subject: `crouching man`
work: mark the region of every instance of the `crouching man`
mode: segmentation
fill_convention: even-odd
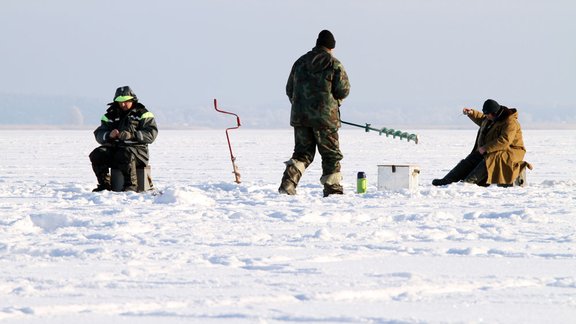
[[[143,104],[139,103],[136,95],[127,85],[116,90],[113,101],[101,119],[101,125],[94,131],[95,139],[101,146],[93,150],[89,156],[93,169],[98,181],[98,186],[92,191],[97,192],[105,190],[111,190],[109,168],[116,168],[121,171],[124,179],[123,191],[137,191],[137,167],[147,166],[149,160],[148,145],[154,142],[158,132],[156,122],[153,114],[147,110]]]
[[[466,158],[462,160],[446,175],[441,179],[434,179],[431,183],[435,186],[446,185],[455,182],[462,181],[488,187],[492,183],[502,186],[511,186],[518,177],[522,169],[526,167],[532,169],[531,165],[523,161],[526,151],[524,146],[522,132],[518,117],[517,109],[511,109],[500,105],[494,100],[488,98],[483,105],[482,113],[470,108],[463,108],[463,113],[469,117],[473,122],[480,126],[472,152]]]

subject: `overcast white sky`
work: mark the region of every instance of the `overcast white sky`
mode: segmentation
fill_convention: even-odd
[[[433,114],[435,107],[469,105],[478,106],[488,97],[512,106],[535,105],[547,111],[559,105],[576,105],[576,0],[285,0],[217,0],[197,1],[175,0],[152,1],[148,0],[2,0],[0,4],[0,94],[69,95],[111,100],[116,86],[131,85],[146,106],[210,105],[212,98],[237,106],[289,105],[283,89],[293,61],[313,47],[319,30],[326,28],[333,32],[337,42],[334,54],[344,65],[351,79],[352,92],[343,109],[351,106],[368,114],[386,112],[395,108],[431,108],[424,113]]]

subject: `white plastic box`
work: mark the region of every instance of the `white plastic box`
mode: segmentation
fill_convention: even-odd
[[[378,165],[378,190],[391,190],[396,191],[404,189],[407,189],[414,193],[417,189],[419,184],[420,167],[416,165]]]

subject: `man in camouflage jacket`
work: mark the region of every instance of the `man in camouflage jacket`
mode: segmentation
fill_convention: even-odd
[[[296,194],[296,187],[304,171],[313,161],[317,147],[322,159],[322,168],[323,172],[320,181],[324,186],[324,197],[333,194],[343,194],[341,183],[340,162],[343,156],[339,148],[338,131],[340,125],[339,108],[343,99],[347,97],[350,91],[350,86],[348,78],[343,66],[332,54],[332,50],[335,46],[335,38],[329,30],[322,30],[319,35],[315,47],[296,61],[291,70],[286,87],[286,92],[291,104],[291,112],[290,123],[294,130],[295,144],[292,158],[286,162],[286,167],[278,193],[292,195]]]
[[[124,191],[137,191],[137,179],[136,168],[147,165],[149,160],[148,147],[156,138],[158,130],[154,116],[143,104],[139,103],[136,94],[127,86],[117,88],[113,101],[101,119],[101,124],[94,132],[95,140],[102,145],[93,150],[89,156],[93,169],[98,181],[98,185],[93,191],[111,190],[109,168],[117,168],[122,172],[124,179]]]

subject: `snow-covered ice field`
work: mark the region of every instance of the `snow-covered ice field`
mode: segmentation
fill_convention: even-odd
[[[470,151],[476,134],[471,124],[471,130],[420,130],[418,145],[348,127],[340,131],[345,195],[322,198],[319,155],[302,179],[297,196],[278,196],[277,187],[293,145],[292,130],[254,130],[242,128],[229,133],[243,183],[235,184],[224,130],[160,131],[157,141],[150,146],[153,179],[163,195],[106,192],[91,193],[96,183],[87,156],[97,145],[90,131],[0,130],[0,323],[264,323],[287,322],[376,323],[575,323],[576,311],[576,130],[524,130],[528,161],[534,165],[525,188],[478,187],[461,183],[439,188],[430,185],[432,179],[442,176]],[[416,193],[377,191],[377,164],[419,164],[421,182]],[[368,173],[368,193],[361,195],[354,193],[357,171]]]

